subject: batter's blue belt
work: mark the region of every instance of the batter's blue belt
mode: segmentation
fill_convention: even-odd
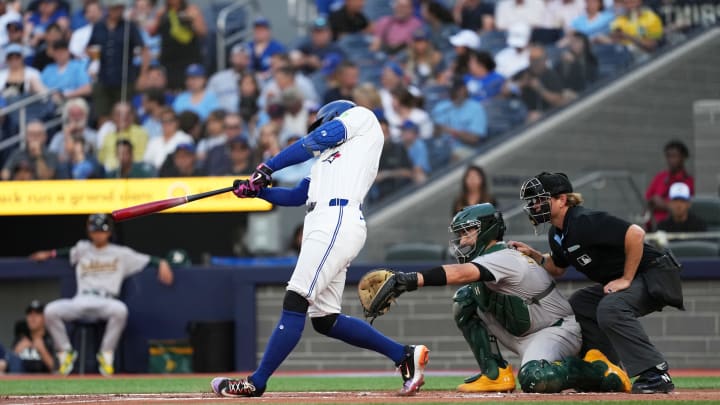
[[[81,296],[82,295],[93,295],[105,298],[117,298],[112,294],[104,290],[96,289],[84,289],[80,291]]]
[[[349,204],[349,200],[347,199],[337,198],[333,198],[329,200],[328,205],[329,206],[333,207],[334,206],[339,206],[343,207],[348,205]],[[309,213],[313,211],[316,207],[317,206],[317,202],[308,202],[306,205],[306,212]],[[360,209],[362,209],[362,205],[360,205]]]

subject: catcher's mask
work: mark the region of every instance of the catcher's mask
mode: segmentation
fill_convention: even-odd
[[[525,201],[524,211],[526,212],[533,226],[549,222],[551,218],[551,197],[555,197],[561,194],[569,193],[573,192],[572,186],[564,173],[552,173],[544,172],[528,180],[521,186],[520,195],[520,199]]]
[[[459,263],[465,263],[484,253],[491,241],[501,241],[506,228],[501,213],[497,211],[493,205],[489,203],[483,203],[470,206],[464,208],[454,216],[449,229],[454,236],[450,242],[450,246]],[[474,235],[474,243],[470,244],[467,240],[472,240]],[[462,240],[465,235],[465,241]]]

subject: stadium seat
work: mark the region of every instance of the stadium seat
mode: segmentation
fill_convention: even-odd
[[[495,99],[486,100],[482,102],[486,112],[488,125],[488,136],[495,136],[500,135],[524,123],[527,113],[527,109],[521,101],[517,99],[509,99],[493,98]]]
[[[604,78],[613,76],[630,66],[633,61],[633,56],[627,49],[625,46],[616,44],[596,44],[592,46],[592,51],[598,61],[598,73],[600,78]]]
[[[679,240],[668,242],[668,247],[676,257],[718,257],[720,250],[720,248],[717,242],[714,242],[702,240]]]
[[[434,107],[441,101],[449,99],[449,87],[445,85],[434,84],[425,86],[421,89],[425,103],[424,102],[424,107],[425,111],[432,112]]]
[[[485,32],[480,35],[480,45],[481,49],[486,51],[494,55],[496,54],[507,46],[507,36],[506,32],[502,31],[492,31],[488,32]]]
[[[406,243],[399,243],[391,246],[387,249],[385,259],[390,262],[395,261],[442,261],[446,256],[447,247],[443,245],[424,242],[410,242]]]
[[[370,49],[370,39],[363,34],[346,34],[337,41],[338,46],[343,50],[344,54],[348,56],[348,58],[354,62],[359,62],[372,60],[375,56],[373,52]]]
[[[693,198],[690,210],[693,214],[704,221],[707,226],[708,231],[720,231],[720,198],[712,196],[697,196]]]

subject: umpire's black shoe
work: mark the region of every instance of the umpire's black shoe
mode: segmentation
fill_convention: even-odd
[[[631,392],[634,394],[643,394],[666,393],[674,392],[675,387],[669,374],[665,371],[660,371],[652,369],[640,375],[633,383]]]
[[[266,387],[258,388],[256,387],[250,378],[244,379],[233,379],[226,377],[215,377],[211,383],[211,387],[214,393],[219,396],[230,397],[260,397],[264,392]]]

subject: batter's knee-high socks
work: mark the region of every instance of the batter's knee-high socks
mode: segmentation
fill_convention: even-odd
[[[337,318],[335,323],[328,333],[329,336],[355,346],[375,351],[386,356],[398,364],[404,359],[405,355],[404,345],[400,344],[385,336],[369,324],[359,319],[342,314],[340,314]]]
[[[252,381],[257,388],[265,387],[269,378],[295,347],[300,340],[304,327],[306,314],[292,311],[283,310],[280,319],[272,333],[258,368],[250,377]]]

